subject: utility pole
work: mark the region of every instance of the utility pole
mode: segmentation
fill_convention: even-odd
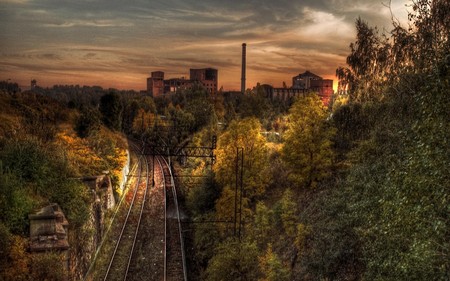
[[[241,238],[242,215],[242,208],[243,186],[243,167],[244,153],[243,148],[238,147],[236,150],[235,173],[235,189],[234,212],[234,236],[239,237],[239,241]],[[238,209],[239,211],[239,226],[238,223]],[[238,198],[239,200],[239,207],[238,204]],[[239,199],[238,196],[238,191],[239,193]]]

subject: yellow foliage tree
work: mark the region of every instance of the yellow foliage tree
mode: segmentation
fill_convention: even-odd
[[[299,97],[295,102],[290,110],[288,129],[285,134],[285,141],[283,149],[283,157],[285,161],[291,169],[291,179],[300,186],[310,188],[314,188],[320,180],[327,176],[332,165],[333,153],[331,146],[332,144],[331,140],[336,130],[327,123],[328,113],[318,95],[312,93],[303,97]]]
[[[142,109],[139,109],[137,114],[133,122],[133,131],[136,132],[145,132],[148,128],[152,128],[155,124],[156,120],[156,116],[153,112],[148,112],[141,108]]]
[[[243,165],[243,207],[242,216],[244,217],[251,209],[247,209],[254,201],[254,199],[263,194],[270,179],[268,171],[269,164],[267,160],[268,152],[264,138],[260,133],[261,129],[261,125],[257,119],[253,118],[248,118],[241,120],[231,122],[227,130],[220,136],[216,152],[216,162],[214,168],[216,179],[224,188],[221,196],[216,204],[217,215],[221,218],[229,218],[234,217],[236,191],[236,166],[237,152],[238,148],[242,148],[244,156]],[[236,197],[239,198],[240,194]]]
[[[259,258],[259,265],[262,273],[264,277],[259,279],[259,281],[285,281],[289,280],[289,270],[282,263],[276,253],[273,252],[271,244],[269,244],[265,255]]]

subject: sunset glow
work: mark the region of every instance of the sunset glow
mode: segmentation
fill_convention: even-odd
[[[304,1],[221,1],[217,0],[201,1],[188,0],[146,1],[115,1],[97,0],[93,1],[31,0],[0,0],[0,80],[10,79],[24,88],[28,87],[31,79],[36,79],[39,85],[44,87],[59,84],[98,85],[107,88],[145,90],[146,80],[151,71],[161,70],[165,72],[167,78],[188,77],[190,68],[212,67],[219,69],[219,89],[222,85],[225,90],[238,90],[240,86],[240,60],[242,43],[247,42],[247,87],[251,88],[258,82],[280,87],[285,82],[289,87],[292,77],[307,70],[326,78],[336,80],[334,75],[336,67],[345,65],[349,42],[354,41],[355,33],[354,22],[359,15],[373,25],[379,26],[379,30],[390,29],[390,11],[379,0],[361,1],[342,0]],[[392,10],[399,19],[404,18],[406,13],[405,0],[396,0],[391,3]]]

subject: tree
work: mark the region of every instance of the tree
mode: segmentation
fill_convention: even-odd
[[[32,210],[35,204],[32,199],[31,192],[25,188],[21,182],[11,173],[7,173],[3,174],[0,170],[0,214],[2,218],[2,222],[7,226],[12,233],[25,235],[29,222],[27,216]]]
[[[228,128],[218,139],[218,145],[216,151],[216,156],[217,160],[214,168],[216,175],[217,181],[224,186],[234,187],[235,183],[236,153],[238,148],[242,148],[244,153],[244,161],[243,165],[244,173],[244,180],[243,184],[244,188],[245,196],[252,200],[256,197],[262,195],[269,180],[267,159],[268,155],[264,137],[260,134],[261,126],[258,120],[254,118],[249,118],[238,121],[231,122]]]
[[[244,241],[240,242],[233,239],[228,239],[216,248],[216,253],[209,262],[206,272],[207,280],[215,281],[230,280],[242,281],[247,280],[257,280],[259,275],[258,258],[258,251],[255,244]]]
[[[133,100],[126,103],[123,113],[122,127],[123,127],[125,133],[129,134],[133,133],[133,125],[135,120],[138,116],[140,107],[138,102],[135,100]]]
[[[294,201],[292,190],[288,189],[283,193],[283,196],[280,201],[280,209],[281,213],[280,214],[281,222],[285,232],[289,237],[295,237],[297,216],[296,214],[297,208],[296,204]]]
[[[274,217],[273,211],[266,207],[263,202],[257,202],[256,207],[253,226],[251,228],[251,233],[253,238],[256,242],[259,247],[261,248],[265,247],[274,233],[273,228],[274,230],[274,226],[273,215]]]
[[[276,253],[273,252],[271,244],[269,244],[266,251],[265,255],[259,258],[259,262],[262,274],[265,277],[258,279],[261,281],[286,281],[290,280],[289,272],[287,268],[283,265]]]
[[[268,172],[268,152],[265,143],[264,137],[260,134],[261,126],[258,120],[254,118],[249,118],[243,120],[231,122],[227,130],[218,139],[218,145],[216,151],[217,160],[214,169],[217,181],[223,188],[220,198],[217,200],[216,205],[217,216],[222,219],[227,219],[234,218],[235,204],[239,208],[241,195],[240,186],[236,186],[236,162],[241,166],[241,160],[237,160],[237,150],[242,148],[244,154],[242,171],[243,175],[242,212],[242,221],[251,213],[251,209],[256,202],[255,200],[263,194],[270,180]],[[242,159],[240,154],[238,159]],[[240,169],[237,173],[240,174]]]
[[[123,107],[122,102],[120,96],[116,93],[112,92],[101,97],[100,102],[100,111],[103,117],[103,121],[106,126],[113,130],[119,131],[121,130],[122,122]]]
[[[78,136],[82,138],[85,138],[97,133],[100,129],[101,123],[100,116],[98,110],[91,108],[89,108],[85,107],[81,109],[80,116],[77,118],[75,126],[75,132],[76,130]]]
[[[350,68],[341,71],[353,75],[344,77],[343,82],[349,83],[350,95],[356,96],[349,102],[362,104],[362,112],[369,122],[368,133],[352,152],[352,166],[346,179],[344,192],[349,195],[345,199],[346,213],[339,215],[348,217],[353,223],[352,227],[361,243],[360,257],[365,267],[361,277],[368,280],[445,280],[449,278],[450,267],[448,235],[449,231],[448,220],[449,193],[448,188],[450,159],[448,153],[449,131],[445,129],[450,122],[448,112],[450,101],[448,90],[450,83],[450,45],[449,41],[450,25],[448,14],[450,2],[441,0],[412,0],[409,28],[405,30],[396,22],[388,42],[367,31],[368,25],[358,29],[357,42],[369,42],[369,48],[352,48],[348,60]],[[359,87],[359,85],[381,85],[381,87]],[[364,65],[371,65],[371,68],[360,71]]]
[[[288,129],[285,135],[285,142],[283,148],[283,158],[289,166],[292,173],[291,177],[300,187],[314,188],[318,182],[328,175],[332,166],[333,154],[331,147],[331,140],[334,134],[334,130],[327,120],[328,114],[319,97],[313,93],[297,99],[290,110]]]

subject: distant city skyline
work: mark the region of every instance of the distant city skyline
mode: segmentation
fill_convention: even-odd
[[[154,71],[164,71],[168,77],[189,77],[188,68],[216,68],[219,72],[218,88],[222,87],[226,90],[239,90],[241,81],[241,43],[247,43],[247,68],[246,87],[251,88],[258,83],[281,87],[284,81],[289,87],[293,77],[308,70],[336,83],[335,70],[338,66],[345,66],[345,59],[349,52],[349,44],[355,40],[356,33],[354,22],[359,16],[373,26],[378,26],[380,32],[391,29],[391,13],[405,25],[408,0],[384,0],[316,0],[294,1],[290,0],[270,1],[263,0],[235,1],[207,0],[203,1],[187,0],[130,1],[106,0],[0,0],[0,80],[10,80],[28,88],[32,79],[36,79],[39,86],[50,87],[56,84],[99,86],[106,88],[145,90],[147,77]],[[391,2],[391,10],[385,6]]]

